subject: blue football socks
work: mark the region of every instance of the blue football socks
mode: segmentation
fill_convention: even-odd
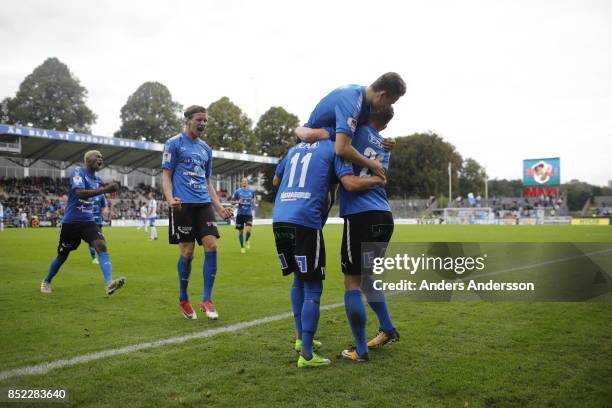
[[[383,331],[388,332],[392,331],[394,328],[393,324],[392,324],[387,305],[387,303],[383,301],[384,302],[368,302],[369,306],[370,306],[377,316],[379,321],[379,326]]]
[[[217,250],[209,252],[205,252],[205,259],[203,267],[204,285],[204,292],[203,301],[207,301],[211,300],[214,283],[217,271]]]
[[[315,282],[304,282],[304,300],[302,310],[302,355],[308,360],[312,359],[313,345],[313,340],[317,329],[320,313],[320,302],[323,286],[321,281]]]
[[[302,339],[302,309],[304,301],[304,282],[298,277],[297,273],[294,273],[294,278],[292,286],[290,291],[290,295],[297,336],[298,339]]]
[[[103,252],[99,253],[99,264],[100,268],[102,271],[105,283],[107,286],[112,280],[112,265],[111,263],[109,254],[106,252]]]
[[[244,236],[242,231],[240,231],[239,234],[239,240],[241,248],[244,246]]]
[[[345,307],[347,316],[356,344],[357,353],[362,356],[368,352],[366,336],[366,326],[367,318],[365,306],[362,299],[360,289],[353,289],[345,292]]]
[[[185,257],[180,254],[178,261],[177,266],[179,281],[179,288],[180,292],[179,299],[180,301],[184,301],[188,300],[188,287],[190,276],[193,257]]]
[[[59,258],[55,258],[52,262],[49,267],[47,276],[44,280],[45,282],[50,283],[59,270],[62,263],[57,259]]]

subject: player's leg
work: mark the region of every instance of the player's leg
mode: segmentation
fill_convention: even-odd
[[[218,319],[218,313],[212,301],[212,294],[218,268],[217,255],[217,241],[220,236],[218,230],[214,211],[210,203],[198,208],[195,214],[195,222],[194,226],[196,237],[200,237],[197,242],[204,247],[204,254],[203,275],[204,281],[203,286],[203,298],[200,304],[201,310],[205,312],[208,318],[213,319]]]
[[[96,255],[96,249],[90,244],[89,243],[88,248],[92,261],[92,263],[98,263]]]
[[[350,216],[345,218],[341,250],[341,261],[342,271],[344,275],[345,293],[345,309],[347,317],[356,345],[355,349],[342,350],[342,356],[355,361],[369,361],[368,353],[366,331],[367,316],[365,306],[362,299],[361,287],[361,273],[359,260],[360,256],[360,246],[356,245],[355,241],[358,236],[359,224],[355,224]]]
[[[184,316],[188,319],[197,319],[197,316],[190,303],[189,304],[188,288],[191,272],[194,249],[194,242],[182,242],[178,244],[180,252],[177,264],[177,268],[179,281],[179,304],[183,310]]]
[[[202,238],[205,253],[204,253],[203,276],[203,296],[202,301],[200,304],[201,310],[205,312],[210,319],[218,319],[218,314],[212,300],[212,295],[218,267],[217,260],[217,237],[212,235],[208,235]]]
[[[298,367],[314,367],[330,364],[329,360],[314,353],[314,338],[317,330],[320,313],[320,303],[323,287],[323,282],[325,275],[325,249],[322,232],[319,230],[298,226],[298,232],[295,253],[295,257],[299,271],[300,277],[304,282],[304,298],[301,315],[302,331],[302,340],[300,356],[297,363]]]
[[[155,227],[156,220],[155,218],[151,218],[149,221],[150,231],[150,239],[153,240],[157,240],[158,238],[156,226]]]
[[[369,270],[362,275],[362,290],[366,297],[369,305],[376,315],[379,322],[379,331],[375,337],[368,342],[368,348],[378,348],[388,344],[399,340],[399,334],[393,325],[384,293],[382,290],[375,290],[373,284]],[[368,227],[362,230],[364,235],[361,239],[361,242],[375,242],[381,245],[382,256],[384,256],[384,251],[393,234],[394,224],[391,212],[376,212],[359,214],[361,224]]]
[[[188,286],[191,272],[194,249],[193,218],[193,207],[189,205],[184,205],[180,208],[171,208],[169,214],[169,244],[179,244],[179,257],[177,263],[177,268],[179,283],[179,306],[184,317],[189,320],[197,320],[197,315],[189,300],[188,293]]]
[[[235,227],[238,231],[238,237],[241,250],[241,253],[245,253],[244,244],[244,218],[241,214],[236,217],[236,225]]]
[[[84,240],[94,247],[98,255],[99,265],[102,272],[106,288],[106,294],[111,295],[124,286],[126,282],[126,278],[122,277],[113,280],[112,275],[112,264],[104,236],[100,230],[99,226],[94,223],[84,223],[82,230],[82,239]]]
[[[247,218],[245,222],[245,237],[246,249],[250,249],[250,240],[249,242],[252,232],[252,216]]]
[[[78,247],[80,243],[80,237],[75,227],[75,224],[63,224],[60,233],[60,238],[57,249],[57,256],[50,264],[47,275],[42,281],[40,289],[42,293],[51,293],[51,281],[59,271],[60,268],[67,259],[70,252]]]

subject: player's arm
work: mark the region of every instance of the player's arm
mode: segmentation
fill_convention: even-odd
[[[76,196],[81,199],[84,199],[96,196],[101,194],[110,193],[118,191],[119,187],[119,182],[112,182],[106,184],[102,187],[96,189],[92,189],[76,188],[74,190]]]
[[[340,181],[345,189],[350,192],[359,191],[365,190],[377,187],[385,187],[386,181],[378,176],[362,177],[357,176],[353,175],[345,175],[340,178]]]
[[[237,190],[236,190],[233,195],[231,201],[230,201],[232,205],[236,205],[240,203],[239,197],[237,193],[239,191]]]
[[[177,197],[173,197],[173,185],[172,180],[173,170],[163,169],[162,178],[162,186],[164,197],[170,206],[174,208],[180,207],[182,201]]]
[[[280,161],[277,166],[275,170],[275,174],[273,178],[272,183],[274,187],[279,187],[280,184],[282,180],[284,169],[286,162],[286,158],[288,154],[287,153]]]
[[[336,136],[335,147],[336,154],[344,159],[361,167],[366,167],[370,169],[374,175],[376,175],[383,179],[386,178],[384,169],[382,164],[380,161],[373,159],[368,159],[357,151],[352,145],[352,139],[348,134],[338,132]]]
[[[328,139],[330,138],[330,134],[327,130],[323,128],[317,129],[313,129],[306,127],[297,127],[294,132],[299,139],[306,142],[312,142],[320,140]]]
[[[212,205],[220,216],[225,219],[232,217],[234,211],[230,208],[226,208],[222,206],[219,200],[214,187],[210,178],[208,178],[207,181],[209,194],[211,198]]]

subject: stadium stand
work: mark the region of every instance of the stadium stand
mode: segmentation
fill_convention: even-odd
[[[0,202],[4,205],[5,222],[7,226],[19,225],[20,214],[26,213],[29,225],[34,217],[45,225],[55,225],[58,221],[60,197],[68,192],[69,182],[67,178],[74,167],[81,165],[84,152],[91,150],[99,150],[105,158],[105,167],[98,173],[106,182],[117,181],[121,183],[121,190],[110,195],[110,219],[137,219],[139,206],[148,201],[147,194],[153,191],[159,204],[158,214],[160,218],[167,217],[168,209],[161,195],[161,160],[162,144],[133,140],[0,124]],[[234,190],[243,176],[250,174],[258,174],[263,166],[277,164],[279,158],[241,153],[214,150],[213,171],[215,175],[213,179],[220,199],[227,201],[230,191]],[[258,178],[256,188],[260,189],[261,183]]]

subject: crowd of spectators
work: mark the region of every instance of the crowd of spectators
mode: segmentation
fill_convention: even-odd
[[[33,219],[43,222],[49,221],[54,226],[58,221],[62,212],[69,190],[69,180],[65,178],[35,177],[27,177],[25,178],[0,178],[0,201],[3,206],[5,224],[10,225],[18,225],[23,218],[27,218],[27,224],[30,225]],[[158,204],[158,217],[163,218],[168,216],[168,205],[164,202],[161,190],[144,184],[140,184],[133,189],[123,186],[118,191],[107,196],[109,205],[109,209],[107,223],[111,219],[137,219],[140,215],[140,208],[148,203],[148,193],[153,192]]]
[[[50,222],[52,226],[58,223],[69,192],[69,178],[36,177],[16,178],[0,178],[0,202],[3,206],[5,224],[18,226],[25,218],[30,226],[33,219],[43,222]],[[109,207],[107,223],[112,219],[134,220],[140,218],[140,208],[147,205],[149,200],[149,194],[153,193],[158,205],[158,218],[167,218],[169,210],[168,204],[164,200],[161,188],[140,183],[132,189],[122,185],[119,191],[107,195]],[[221,201],[227,201],[230,195],[227,190],[221,190],[217,192]]]

